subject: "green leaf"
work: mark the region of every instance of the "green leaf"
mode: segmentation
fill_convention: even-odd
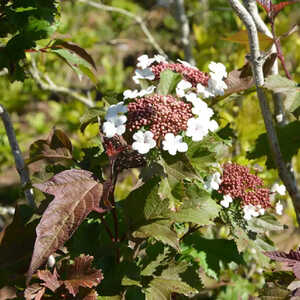
[[[179,263],[170,263],[168,268],[163,270],[160,276],[155,277],[152,281],[150,281],[149,286],[145,291],[147,300],[158,300],[156,299],[165,300],[169,300],[172,293],[176,293],[185,295],[189,297],[193,296],[199,292],[198,290],[190,285],[189,282],[185,282],[182,277],[187,277],[182,275],[188,270],[189,266],[186,262],[181,262]],[[201,283],[200,278],[199,281]]]
[[[284,104],[285,108],[288,112],[295,112],[300,106],[300,89],[297,85],[297,83],[293,81],[279,75],[272,75],[267,77],[264,85],[266,88],[271,90],[277,93],[283,93],[285,96]]]
[[[220,275],[220,265],[221,261],[224,265],[226,265],[231,262],[234,262],[238,264],[244,264],[243,257],[239,253],[236,245],[233,240],[217,239],[209,239],[203,238],[199,232],[195,232],[187,236],[183,239],[184,246],[191,248],[193,248],[198,252],[206,252],[206,259],[209,269],[213,270],[216,274]]]
[[[300,147],[300,138],[299,134],[300,130],[300,121],[294,121],[284,126],[275,128],[278,136],[279,143],[283,158],[285,162],[290,162],[293,156],[297,155],[298,151]],[[256,159],[266,155],[267,157],[266,165],[268,169],[276,168],[273,160],[266,133],[262,133],[257,139],[255,143],[255,146],[253,150],[247,153],[247,159]]]
[[[181,80],[181,75],[177,73],[175,73],[169,70],[166,70],[160,73],[160,80],[157,89],[157,93],[163,95],[167,95],[172,93],[176,87],[178,82]]]
[[[260,299],[265,300],[287,300],[291,299],[291,292],[286,289],[281,288],[277,286],[273,283],[266,283],[264,287],[260,292]]]
[[[265,215],[258,218],[253,218],[249,221],[248,222],[249,229],[250,229],[255,232],[263,233],[267,231],[281,231],[285,229],[285,226],[280,224],[276,218],[277,217],[267,214],[265,214]]]
[[[212,224],[212,220],[217,217],[220,210],[220,206],[211,198],[210,194],[200,188],[198,184],[194,183],[181,183],[180,185],[182,189],[181,192],[181,199],[182,205],[178,208],[176,212],[170,212],[168,215],[171,219],[177,222],[191,222],[200,225],[207,225]]]
[[[137,238],[145,238],[152,237],[159,241],[163,242],[165,244],[169,245],[179,251],[179,240],[175,232],[170,229],[170,222],[166,221],[157,221],[149,224],[144,225],[140,226],[137,230],[133,232],[133,236]]]
[[[106,113],[104,109],[102,108],[97,107],[94,107],[90,108],[84,113],[80,119],[80,129],[83,134],[84,132],[84,131],[89,124],[98,122],[97,121],[98,117],[104,117]]]

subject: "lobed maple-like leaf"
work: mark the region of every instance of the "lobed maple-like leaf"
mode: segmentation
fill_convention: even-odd
[[[99,209],[99,202],[102,196],[103,186],[92,178],[92,173],[84,170],[70,169],[55,175],[47,182],[40,184],[36,184],[33,186],[44,192],[55,196],[54,200],[51,202],[45,211],[36,230],[37,237],[35,243],[31,263],[27,275],[27,282],[29,282],[34,272],[46,261],[48,257],[65,243],[73,234],[82,222],[91,211]]]
[[[30,300],[32,299],[37,300],[41,300],[45,292],[46,288],[39,285],[41,284],[36,283],[35,284],[28,286],[25,291],[24,295],[26,300]]]
[[[58,280],[58,275],[56,270],[55,268],[53,274],[48,270],[40,270],[37,272],[38,278],[44,281],[45,282],[41,285],[48,288],[52,291],[55,292],[62,284],[63,283]]]
[[[273,260],[288,263],[289,268],[290,267],[292,267],[294,273],[297,278],[300,278],[300,253],[299,249],[296,251],[292,250],[291,249],[289,253],[286,253],[281,251],[277,251],[265,252],[264,254]]]
[[[81,257],[76,257],[73,265],[69,266],[67,273],[67,278],[64,282],[64,284],[70,293],[74,296],[78,293],[80,287],[86,287],[91,288],[98,285],[102,281],[103,277],[101,270],[98,270],[91,267],[92,262],[94,258],[92,256],[84,255],[79,256]],[[90,297],[94,296],[92,293]]]

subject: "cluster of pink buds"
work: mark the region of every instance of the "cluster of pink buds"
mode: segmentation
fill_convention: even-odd
[[[245,219],[249,220],[253,217],[257,217],[264,214],[266,209],[272,207],[270,196],[275,192],[267,188],[263,187],[263,180],[256,175],[251,173],[247,167],[232,163],[227,163],[223,165],[223,170],[222,175],[217,172],[207,178],[205,187],[209,190],[216,190],[223,195],[223,200],[219,203],[227,209],[234,200],[239,200],[243,210]],[[281,215],[283,206],[277,201],[276,208],[276,212]],[[279,189],[282,196],[282,185]]]
[[[170,153],[168,154],[174,155],[178,152],[187,152],[188,146],[184,139],[189,138],[195,142],[199,142],[207,135],[218,128],[217,122],[211,119],[214,113],[212,109],[208,107],[207,103],[200,98],[213,97],[224,94],[224,91],[227,87],[224,81],[227,75],[227,73],[224,65],[212,62],[209,66],[210,73],[202,72],[195,67],[181,60],[175,63],[170,63],[163,57],[159,55],[150,58],[146,55],[142,55],[138,60],[137,69],[133,78],[134,82],[138,84],[148,82],[150,83],[147,88],[139,90],[127,90],[123,93],[124,101],[118,103],[110,106],[105,117],[105,121],[102,128],[105,136],[110,139],[115,135],[123,135],[132,145],[132,149],[142,154],[148,153],[151,149],[157,147]],[[180,74],[182,78],[168,95],[160,94],[159,82],[165,79],[160,74],[167,70]]]

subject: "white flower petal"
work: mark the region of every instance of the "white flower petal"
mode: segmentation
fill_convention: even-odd
[[[106,137],[110,138],[114,136],[116,134],[117,130],[117,129],[113,123],[109,121],[105,122],[104,121],[102,128],[104,133]]]
[[[278,215],[282,215],[283,211],[283,206],[279,200],[276,204],[275,209],[275,210]]]
[[[224,79],[222,78],[227,77],[226,67],[221,63],[219,63],[211,62],[208,67],[211,72],[210,75],[211,75],[211,73],[215,76],[217,76],[221,79]]]
[[[145,68],[147,69],[141,69],[143,70],[138,69],[135,71],[135,75],[133,77],[134,82],[138,84],[139,84],[139,79],[153,80],[155,79],[155,75],[151,70],[150,68]]]
[[[139,57],[138,57],[137,61],[138,59],[137,67],[144,69],[150,66],[155,60],[156,59],[151,58],[151,59],[147,56],[149,55],[143,55]]]

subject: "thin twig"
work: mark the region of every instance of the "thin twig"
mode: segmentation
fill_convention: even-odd
[[[17,141],[15,133],[9,114],[2,104],[0,104],[0,116],[4,125],[6,132],[10,145],[12,153],[14,157],[16,168],[19,174],[21,182],[21,184],[24,189],[24,191],[25,197],[28,203],[31,207],[35,208],[35,205],[33,193],[32,189],[28,188],[28,187],[30,183],[29,173],[26,165],[25,164],[22,154]]]
[[[184,59],[190,63],[190,64],[195,65],[195,61],[193,57],[191,44],[190,35],[190,31],[189,22],[185,11],[184,4],[184,0],[175,0],[174,3],[175,12],[174,14],[176,19],[179,24],[180,29],[181,33],[181,42],[183,47],[184,53]]]
[[[49,91],[62,94],[67,95],[81,102],[87,106],[90,107],[94,107],[94,104],[92,100],[87,97],[85,97],[74,91],[68,88],[56,85],[48,76],[44,76],[45,80],[41,79],[40,73],[36,65],[35,61],[32,56],[32,64],[30,69],[29,67],[29,71],[31,75],[36,82],[42,90]]]
[[[116,12],[124,15],[136,21],[147,38],[150,44],[155,48],[158,53],[166,57],[167,57],[166,53],[164,51],[159,45],[149,30],[146,24],[141,17],[130,12],[124,9],[107,5],[100,3],[88,0],[79,0],[79,2],[81,2],[91,6],[105,11]]]
[[[261,110],[263,116],[268,138],[269,143],[275,163],[276,165],[281,179],[285,185],[292,199],[297,217],[299,223],[300,219],[299,214],[300,212],[300,194],[292,174],[287,167],[282,156],[276,131],[273,126],[272,117],[263,88],[262,87],[264,83],[263,66],[259,47],[259,43],[256,25],[253,19],[249,13],[239,0],[229,0],[230,4],[247,28],[250,46],[251,56],[251,61],[254,78]]]

